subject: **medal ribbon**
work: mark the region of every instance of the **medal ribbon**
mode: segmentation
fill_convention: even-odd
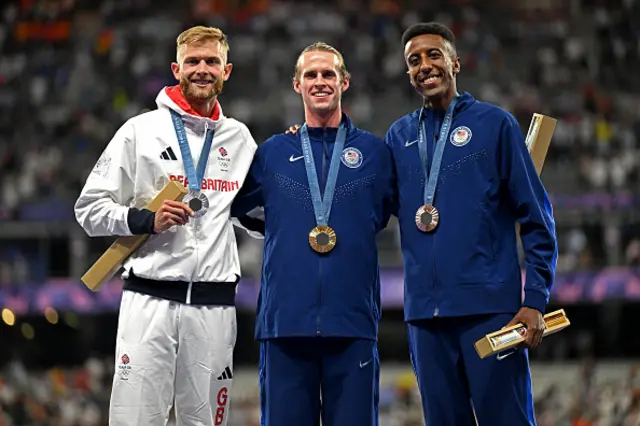
[[[170,110],[174,127],[179,144],[190,191],[197,192],[201,189],[202,182],[212,143],[214,134],[213,129],[207,129],[204,143],[196,170],[191,153],[182,119],[177,112]]]
[[[458,101],[458,95],[452,99],[447,111],[443,123],[441,127],[432,162],[431,173],[428,172],[428,158],[426,129],[426,125],[423,118],[424,107],[422,108],[418,124],[418,149],[426,180],[424,191],[424,205],[433,205],[434,198],[442,160],[444,149],[453,118],[453,114]]]
[[[301,127],[301,138],[305,167],[311,195],[317,226],[327,226],[331,210],[334,192],[338,174],[340,162],[340,157],[344,147],[347,133],[346,127],[343,122],[339,126],[335,142],[323,198],[322,199],[316,169],[306,123]]]

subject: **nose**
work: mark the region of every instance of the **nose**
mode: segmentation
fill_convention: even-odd
[[[420,71],[423,72],[428,73],[433,69],[433,65],[429,59],[428,57],[422,57],[421,60],[420,67]]]
[[[205,60],[203,59],[199,61],[197,66],[196,68],[196,72],[200,73],[204,73],[207,72],[207,64]]]
[[[322,88],[326,86],[326,82],[320,77],[314,81],[314,87],[318,88]]]
[[[313,84],[314,82],[314,86],[318,87],[323,87],[327,85],[326,81],[324,77],[321,73],[318,73],[315,78]]]

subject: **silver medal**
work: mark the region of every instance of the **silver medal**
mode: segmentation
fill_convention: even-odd
[[[191,192],[184,197],[183,202],[189,206],[193,210],[195,218],[199,218],[205,215],[208,210],[209,206],[209,201],[207,197],[201,192],[195,193]]]

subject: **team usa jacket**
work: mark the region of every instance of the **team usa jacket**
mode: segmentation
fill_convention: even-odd
[[[389,129],[384,141],[391,147],[398,175],[399,219],[405,276],[405,317],[407,321],[436,317],[456,316],[489,313],[515,313],[524,305],[544,312],[554,279],[557,256],[555,228],[550,201],[533,164],[518,123],[513,116],[499,107],[478,101],[465,91],[458,103],[447,139],[438,143],[446,142],[434,202],[440,214],[440,224],[431,234],[420,231],[415,224],[416,211],[423,203],[424,173],[422,168],[417,144],[419,109],[397,120]],[[429,165],[445,113],[426,108],[428,159]],[[523,290],[515,221],[519,222],[526,264],[526,280]]]
[[[386,226],[393,208],[394,174],[390,150],[381,139],[352,125],[348,117],[343,114],[348,132],[341,158],[331,213],[328,224],[337,234],[337,244],[332,251],[320,255],[309,246],[309,234],[316,224],[302,149],[300,134],[277,134],[260,145],[246,181],[232,209],[232,215],[241,217],[259,207],[264,209],[264,248],[262,277],[257,310],[256,339],[322,336],[376,339],[381,312],[379,271],[376,234]],[[325,185],[337,132],[337,128],[308,128],[321,192]]]
[[[125,263],[123,277],[128,278],[133,270],[136,277],[166,281],[201,282],[237,282],[240,276],[240,268],[234,231],[229,215],[232,202],[242,186],[257,147],[247,127],[233,118],[225,117],[218,103],[211,117],[201,117],[189,106],[178,86],[161,89],[156,99],[157,109],[131,118],[121,126],[107,146],[89,176],[75,205],[76,219],[89,236],[124,236],[153,233],[154,213],[142,208],[171,180],[176,180],[187,186],[186,174],[177,137],[169,110],[177,111],[182,117],[194,164],[198,163],[207,128],[215,130],[208,161],[200,187],[209,202],[208,211],[200,218],[191,218],[184,226],[175,226],[161,233],[152,235]]]

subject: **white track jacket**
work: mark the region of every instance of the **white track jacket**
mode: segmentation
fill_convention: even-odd
[[[240,269],[236,240],[230,216],[230,206],[243,184],[257,147],[249,130],[242,122],[224,116],[218,104],[212,118],[199,117],[190,107],[177,86],[161,89],[156,99],[158,109],[133,117],[121,126],[102,154],[89,176],[75,205],[75,217],[89,236],[126,236],[143,233],[138,225],[132,231],[130,209],[142,209],[171,180],[176,180],[188,186],[180,149],[169,110],[177,111],[182,116],[194,164],[198,163],[207,128],[215,129],[213,141],[201,186],[202,192],[209,200],[209,209],[202,218],[189,218],[188,223],[151,236],[125,263],[123,278],[127,278],[132,268],[136,277],[155,280],[195,282],[230,282],[239,280]]]

